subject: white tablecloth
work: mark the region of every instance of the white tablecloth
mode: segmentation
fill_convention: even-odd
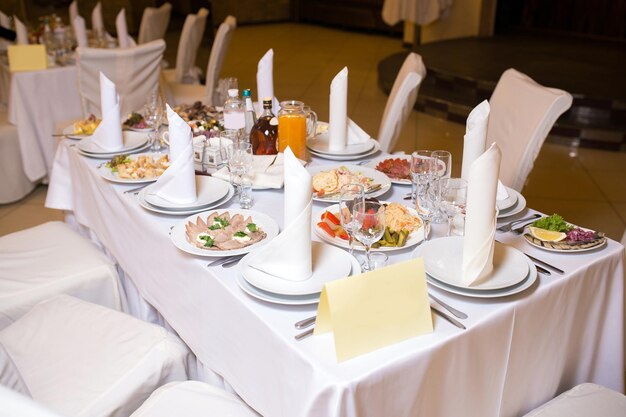
[[[52,137],[59,123],[63,121],[71,122],[82,118],[82,108],[77,86],[77,70],[75,66],[49,68],[45,70],[24,72],[18,72],[10,74],[10,93],[8,103],[8,121],[17,127],[23,166],[24,171],[29,180],[35,182],[45,178],[50,174],[58,141]],[[3,64],[0,73],[6,73],[2,77],[6,76],[7,67]]]
[[[108,184],[94,169],[102,161],[85,159],[65,143],[58,149],[46,203],[47,207],[74,211],[77,221],[93,230],[135,283],[143,297],[160,312],[204,364],[225,378],[242,398],[264,416],[366,417],[395,416],[514,416],[526,412],[580,382],[595,382],[621,392],[623,388],[623,246],[611,240],[601,251],[575,255],[552,254],[529,247],[519,235],[501,234],[498,238],[565,269],[566,275],[539,276],[538,284],[520,294],[502,299],[484,300],[466,298],[431,289],[437,295],[470,315],[465,332],[434,315],[434,333],[395,344],[337,365],[331,335],[321,335],[296,343],[293,323],[315,313],[314,306],[289,307],[260,302],[246,295],[236,284],[237,269],[207,268],[206,261],[177,250],[169,240],[168,230],[182,219],[153,214],[138,206],[135,195],[121,193],[133,186]],[[282,224],[282,194],[280,190],[254,191],[254,210],[266,212]],[[409,188],[396,186],[383,198],[399,201]],[[391,254],[392,263],[409,258],[411,248]],[[326,205],[315,202],[314,216]],[[226,207],[238,207],[234,200]]]

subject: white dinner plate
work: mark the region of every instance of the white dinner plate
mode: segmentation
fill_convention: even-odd
[[[517,214],[523,211],[526,207],[526,200],[522,194],[513,189],[507,187],[507,191],[511,194],[516,194],[517,200],[515,204],[511,207],[507,209],[503,210],[498,213],[497,219],[501,219],[509,217]]]
[[[328,207],[324,210],[319,211],[314,218],[314,229],[317,236],[324,241],[342,248],[349,249],[349,242],[338,237],[332,237],[317,225],[320,221],[321,216],[325,211],[329,211],[334,214],[339,215],[339,205],[336,204]],[[408,235],[405,245],[401,247],[386,247],[372,248],[371,251],[384,252],[388,252],[402,250],[416,245],[423,240],[423,226]],[[365,251],[365,247],[355,239],[354,246],[354,250],[359,251]],[[417,213],[415,209],[408,207],[407,208],[411,214],[417,217]]]
[[[186,218],[172,228],[170,238],[175,246],[182,251],[195,255],[205,257],[218,257],[231,256],[245,254],[255,249],[264,245],[278,235],[279,231],[279,227],[276,221],[264,213],[248,210],[247,209],[224,209],[212,210],[192,215]],[[222,213],[228,212],[232,216],[240,214],[246,218],[250,216],[253,222],[267,235],[263,240],[243,248],[230,250],[216,250],[202,249],[188,242],[186,234],[186,223],[191,222],[196,223],[198,217],[201,217],[204,221],[215,212]]]
[[[255,287],[246,281],[241,273],[237,273],[237,281],[241,289],[249,295],[257,299],[275,304],[286,305],[306,305],[317,304],[319,301],[320,293],[316,293],[304,295],[284,295],[271,293]],[[350,275],[357,275],[361,273],[361,269],[358,260],[352,256],[351,258],[352,267]]]
[[[63,129],[62,134],[66,137],[70,139],[79,140],[90,137],[92,135],[80,134],[75,134],[74,131],[74,125],[72,124]]]
[[[508,194],[508,198],[501,200],[496,200],[496,205],[499,211],[503,211],[511,208],[511,207],[517,203],[519,193],[509,187],[505,187]]]
[[[383,156],[373,159],[369,162],[363,166],[375,169],[378,164],[383,161],[390,159],[402,159],[408,161],[410,165],[410,161],[411,155],[386,155],[388,156]],[[393,184],[404,185],[411,185],[412,183],[410,179],[398,179],[389,177]]]
[[[78,143],[77,148],[84,153],[96,155],[109,154],[114,153],[118,154],[125,153],[144,146],[149,140],[148,135],[142,133],[127,131],[122,131],[123,139],[123,146],[121,149],[113,151],[105,150],[94,144],[92,140],[86,139]]]
[[[140,206],[147,210],[157,213],[172,216],[190,215],[219,207],[227,203],[234,195],[234,189],[231,185],[226,196],[222,199],[217,201],[209,206],[195,209],[181,210],[169,210],[160,208],[153,206],[145,200],[145,188],[140,191],[137,195],[138,203],[139,201]]]
[[[318,157],[324,159],[338,161],[350,161],[362,159],[366,158],[379,152],[380,150],[380,146],[378,142],[374,140],[374,148],[368,152],[363,154],[359,154],[350,156],[336,155],[332,155],[319,153],[309,149],[309,151],[313,156]]]
[[[145,200],[154,207],[173,211],[178,210],[186,210],[201,209],[215,203],[223,198],[228,192],[231,186],[229,182],[209,176],[195,175],[197,199],[195,202],[182,204],[171,202],[155,194],[151,194],[152,185],[145,188]]]
[[[381,185],[380,189],[366,195],[366,197],[377,197],[387,192],[391,187],[391,181],[386,175],[374,169],[356,165],[341,165],[344,166],[352,172],[360,172],[365,176],[373,179],[373,184],[379,184]],[[329,165],[323,165],[319,166],[308,167],[307,171],[313,176],[318,173],[324,171],[329,171],[333,169],[339,168],[339,166],[334,167]],[[336,193],[327,198],[322,197],[318,197],[313,193],[313,200],[323,202],[338,202],[340,195]]]
[[[338,156],[348,156],[361,155],[371,151],[375,145],[376,141],[371,138],[363,142],[348,144],[345,148],[338,150],[329,150],[329,133],[323,134],[317,135],[313,138],[307,140],[306,144],[309,149],[319,154]]]
[[[111,159],[116,156],[123,154],[133,154],[141,152],[147,150],[152,146],[148,141],[144,146],[134,149],[122,152],[123,151],[119,151],[111,153],[106,153],[96,154],[84,152],[77,148],[78,153],[86,157],[94,159]]]
[[[271,275],[248,265],[250,255],[246,255],[239,263],[239,271],[247,282],[259,289],[276,294],[287,295],[307,295],[321,292],[325,283],[349,276],[351,272],[351,255],[342,249],[324,243],[312,241],[312,265],[313,273],[311,277],[303,281],[291,281]]]
[[[495,242],[493,261],[493,271],[478,283],[468,287],[462,280],[462,267],[464,238],[457,236],[439,238],[425,242],[421,247],[420,253],[424,260],[425,270],[430,276],[447,285],[465,290],[470,289],[476,291],[503,289],[516,285],[527,277],[529,270],[526,256],[518,250],[510,246]]]
[[[104,178],[112,182],[128,184],[143,183],[147,183],[156,181],[159,177],[147,178],[120,178],[117,172],[112,172],[111,168],[107,167],[104,162],[97,169],[99,174]],[[159,153],[142,153],[129,156],[130,159],[135,160],[142,156],[148,156],[152,157],[155,161],[162,157],[165,154]]]
[[[531,245],[540,249],[551,252],[560,253],[577,253],[591,251],[596,250],[603,247],[607,244],[607,240],[606,236],[599,240],[597,244],[591,247],[581,248],[562,249],[555,248],[545,247],[532,241],[532,237],[529,233],[525,233],[524,236],[525,240]],[[571,226],[581,228],[582,230],[595,232],[594,230],[586,228],[581,227],[570,223],[567,223]]]

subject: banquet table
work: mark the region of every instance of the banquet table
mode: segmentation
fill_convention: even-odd
[[[123,193],[134,185],[114,184],[103,179],[96,170],[103,161],[81,157],[69,140],[58,147],[45,206],[70,211],[80,224],[90,229],[119,263],[145,300],[157,309],[206,367],[224,378],[247,403],[263,416],[313,417],[386,416],[518,416],[581,382],[593,382],[623,392],[623,311],[624,247],[610,239],[603,249],[573,255],[548,253],[529,246],[521,236],[499,232],[497,239],[565,270],[565,275],[540,276],[530,289],[512,296],[493,299],[467,298],[430,287],[433,294],[469,315],[464,331],[433,315],[434,333],[415,337],[338,364],[335,358],[332,335],[326,334],[295,341],[295,322],[315,314],[316,306],[285,306],[262,302],[247,295],[237,284],[237,268],[207,267],[207,260],[177,250],[168,237],[169,228],[185,219],[151,213],[139,206],[136,195]],[[282,226],[283,190],[254,191],[254,210],[268,214]],[[395,184],[381,199],[400,202],[409,188]],[[412,247],[389,253],[393,263],[411,258]],[[327,204],[314,202],[313,216],[319,214]],[[333,163],[314,158],[311,166]],[[239,207],[234,198],[224,208]]]

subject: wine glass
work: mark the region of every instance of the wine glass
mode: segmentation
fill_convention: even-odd
[[[363,266],[363,271],[372,271],[372,266],[370,254],[371,250],[371,245],[383,237],[385,230],[385,206],[379,202],[367,201],[355,204],[353,208],[353,214],[355,221],[354,235],[356,239],[360,241],[366,248],[366,261]]]
[[[451,165],[452,157],[450,151],[441,150],[433,151],[431,156],[437,160],[437,167],[436,174],[433,181],[438,181],[444,178],[450,178],[451,174]],[[435,212],[431,221],[434,223],[442,223],[446,221],[446,217],[439,207],[439,204],[437,204],[438,207]],[[439,198],[438,193],[435,197]]]
[[[228,168],[231,178],[231,182],[235,187],[238,195],[241,208],[250,208],[252,204],[251,188],[252,184],[249,178],[243,178],[248,176],[252,169],[253,163],[253,159],[252,144],[242,141],[233,143],[227,147]]]
[[[152,92],[148,97],[144,109],[144,117],[149,127],[154,130],[150,134],[151,146],[150,150],[154,152],[162,151],[163,146],[159,137],[159,131],[164,112],[161,96],[156,92]]]
[[[441,180],[440,187],[440,206],[442,211],[446,214],[448,222],[448,229],[447,236],[452,236],[452,221],[455,215],[464,214],[467,196],[467,181],[461,178],[445,178]]]
[[[340,200],[339,204],[340,210],[340,219],[341,225],[348,235],[349,249],[349,253],[353,256],[354,246],[354,232],[357,226],[355,218],[353,215],[354,206],[359,203],[364,203],[364,185],[352,183],[343,185],[340,189]]]
[[[420,220],[422,220],[424,229],[424,241],[428,240],[430,229],[430,222],[436,211],[438,181],[436,181],[438,169],[438,160],[432,157],[432,152],[428,151],[415,151],[411,156],[411,168],[412,184],[415,191],[415,206]]]

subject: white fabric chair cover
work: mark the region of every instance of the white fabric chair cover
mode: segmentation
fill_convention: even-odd
[[[5,28],[6,29],[11,29],[11,21],[10,17],[1,11],[0,12],[0,26]]]
[[[0,183],[0,204],[5,204],[20,200],[31,192],[37,184],[31,182],[24,172],[17,129],[17,127],[7,121],[7,109],[0,109],[0,178],[4,178]],[[3,268],[0,267],[0,274],[1,276]]]
[[[192,359],[186,346],[177,338],[164,329],[119,312],[65,295],[60,295],[42,302],[17,321],[0,332],[0,341],[26,385],[32,398],[53,411],[68,417],[127,417],[137,409],[156,388],[168,382],[187,379],[187,362]]]
[[[165,47],[165,42],[161,39],[142,45],[130,48],[120,49],[77,48],[77,57],[79,90],[83,104],[83,111],[87,114],[92,113],[100,116],[100,97],[99,76],[100,70],[108,78],[115,83],[120,99],[121,114],[125,115],[143,108],[147,96],[157,88],[159,80],[160,64]]]
[[[95,32],[99,32],[103,34],[106,33],[103,19],[102,10],[102,6],[101,2],[97,2],[92,11],[91,18],[92,24],[92,28]]]
[[[411,112],[417,99],[419,87],[422,81],[426,76],[426,69],[423,63],[421,56],[415,53],[410,53],[405,60],[394,82],[382,117],[378,135],[378,140],[383,152],[391,152],[396,144],[403,127]]]
[[[59,294],[67,294],[117,310],[122,310],[122,302],[118,282],[118,276],[115,265],[89,241],[62,222],[50,222],[34,227],[0,237],[0,324],[1,330],[21,317],[40,301]]]
[[[158,8],[150,7],[145,7],[139,29],[138,44],[142,44],[159,39],[163,39],[167,30],[170,18],[172,6],[168,1]]]
[[[75,1],[72,1],[69,7],[68,14],[69,12],[69,21],[71,25],[75,20],[75,18],[79,16],[77,0],[73,0]]]
[[[28,33],[27,29],[25,25],[18,17],[14,15],[13,17],[15,26],[16,36],[16,44],[20,45],[23,44],[28,44],[29,42],[28,37]]]
[[[197,417],[258,417],[259,415],[249,408],[245,403],[235,396],[223,390],[205,383],[196,381],[187,381],[183,382],[172,382],[156,390],[137,411],[129,417],[169,417],[174,416]]]
[[[557,119],[561,114],[568,110],[572,103],[572,96],[563,90],[545,87],[538,84],[529,77],[513,69],[508,69],[502,75],[489,101],[491,109],[487,133],[488,143],[495,142],[499,145],[502,151],[502,158],[500,174],[500,179],[503,184],[516,190],[521,191],[532,168],[535,160],[547,135]]]
[[[563,393],[545,404],[525,415],[525,417],[587,417],[591,416],[604,417],[621,417],[626,416],[626,396],[620,393],[592,383],[585,383],[577,386]]]
[[[84,47],[82,48],[88,47],[88,40],[85,22],[81,16],[77,16],[72,22],[72,24],[77,44],[78,47]]]
[[[168,98],[168,102],[177,104],[184,103],[191,103],[199,101],[209,105],[223,105],[223,103],[217,103],[216,92],[217,85],[226,53],[232,37],[233,32],[237,25],[236,17],[228,16],[218,29],[213,43],[208,62],[206,74],[206,85],[188,84],[174,82],[166,83],[166,95]]]
[[[0,417],[63,417],[47,409],[30,398],[17,392],[0,385],[0,404],[3,404],[0,408]]]
[[[176,60],[176,68],[163,71],[165,79],[169,83],[173,82],[184,83],[197,83],[199,79],[199,69],[195,68],[194,65],[196,60],[197,52],[202,40],[206,24],[207,17],[209,12],[206,8],[201,8],[197,14],[189,14],[186,19],[182,29],[179,41]]]

